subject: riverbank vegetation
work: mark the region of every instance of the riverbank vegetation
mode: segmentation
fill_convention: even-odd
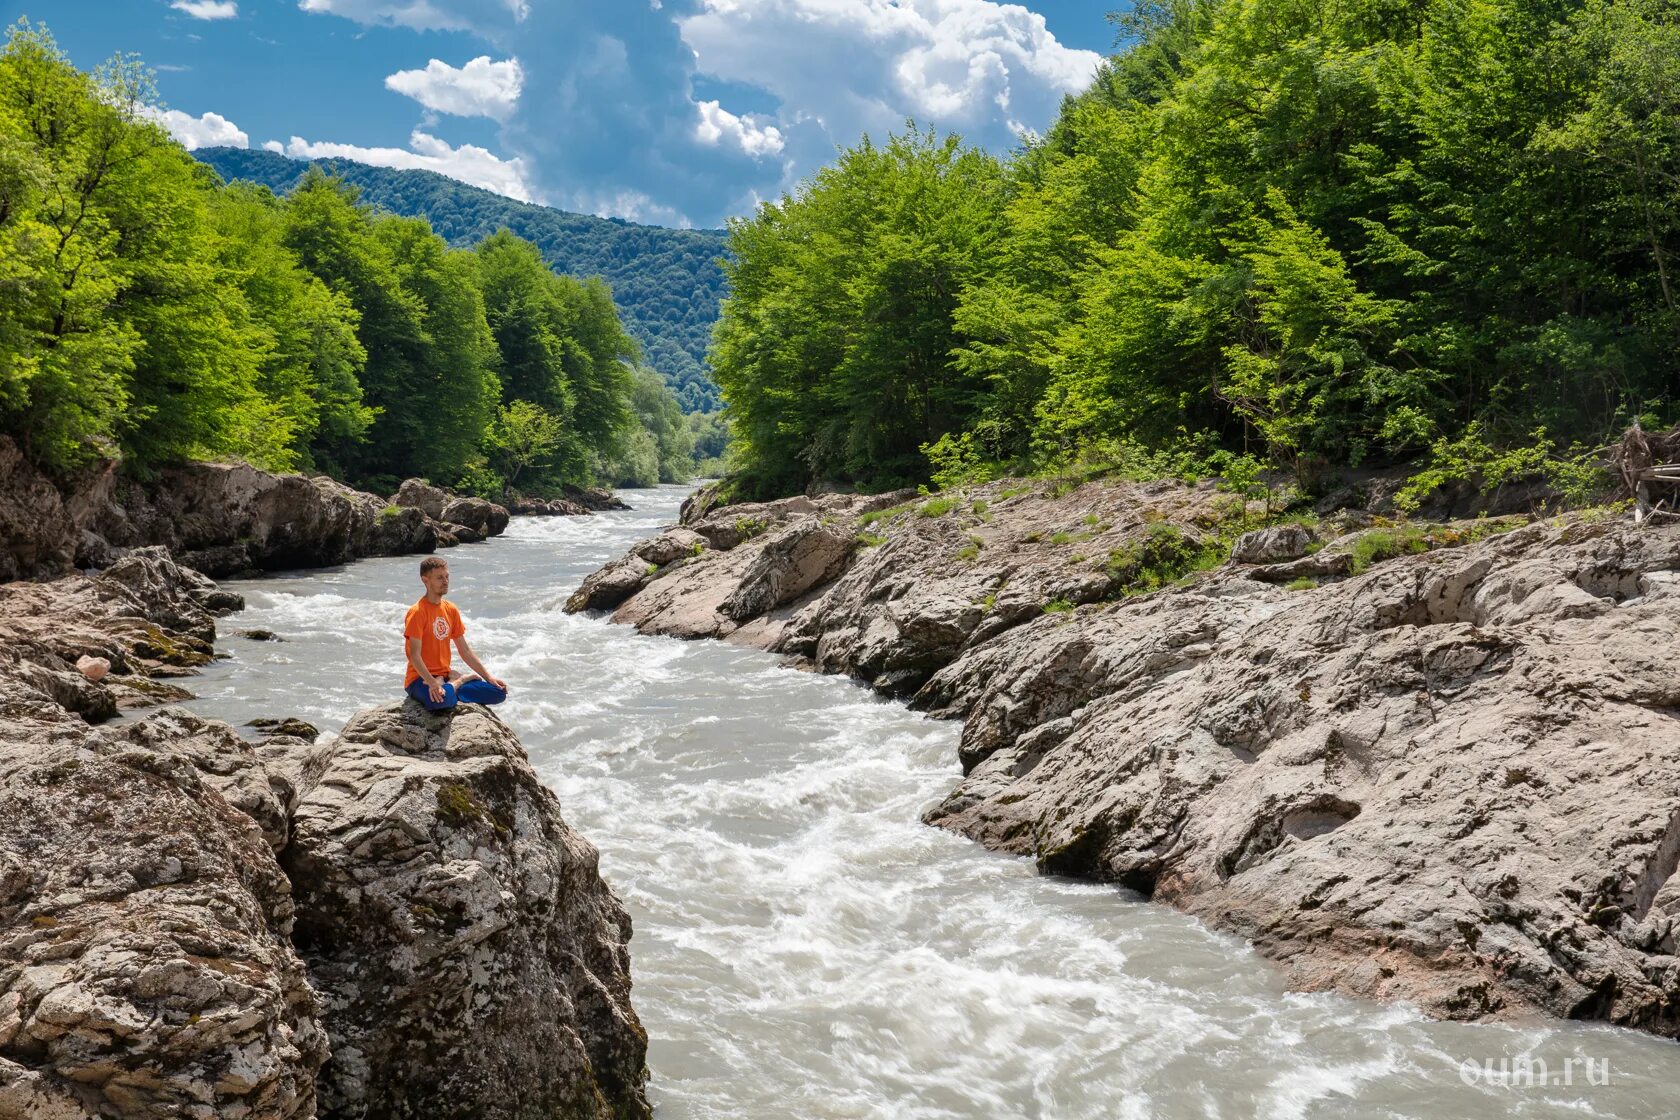
[[[1344,467],[1411,464],[1447,479],[1517,468],[1579,487],[1590,470],[1585,452],[1637,418],[1652,426],[1672,419],[1680,364],[1680,236],[1680,7],[1671,0],[1361,0],[1329,6],[1290,0],[1160,0],[1123,20],[1124,47],[1041,136],[1004,161],[923,129],[849,149],[795,192],[730,225],[730,286],[710,358],[734,419],[738,489],[763,496],[834,480],[872,488],[982,480],[999,474],[1142,468],[1159,473],[1285,471],[1306,491],[1329,485]]]
[[[19,22],[0,54],[0,426],[38,466],[64,473],[97,458],[118,457],[135,472],[178,459],[239,457],[269,469],[315,469],[387,492],[412,475],[496,496],[511,483],[538,496],[568,484],[679,481],[691,474],[693,434],[662,377],[643,366],[604,282],[556,275],[534,245],[502,229],[468,249],[451,248],[424,219],[394,216],[361,204],[355,188],[315,171],[284,198],[250,184],[224,185],[156,125],[150,75],[134,60],[119,58],[90,74],[75,70],[45,31]]]

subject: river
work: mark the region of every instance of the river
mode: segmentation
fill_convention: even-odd
[[[1249,1120],[1253,1118],[1658,1118],[1680,1114],[1680,1046],[1626,1030],[1568,1024],[1519,1028],[1431,1022],[1411,1008],[1287,991],[1277,972],[1236,940],[1115,888],[1037,876],[1030,861],[995,855],[918,820],[957,780],[957,724],[926,720],[847,681],[783,669],[774,657],[717,643],[643,637],[599,618],[566,616],[561,605],[588,572],[673,520],[686,487],[623,492],[635,510],[580,518],[517,518],[502,538],[445,552],[470,641],[512,692],[499,714],[515,728],[569,820],[601,848],[601,870],[633,914],[633,1001],[650,1036],[651,1097],[660,1120],[761,1118]],[[402,612],[420,593],[416,557],[366,560],[340,568],[226,583],[247,597],[247,611],[222,620],[220,649],[231,654],[191,682],[195,710],[239,724],[254,716],[300,716],[333,733],[354,711],[400,695]],[[269,628],[285,640],[259,643],[234,636],[243,628]]]

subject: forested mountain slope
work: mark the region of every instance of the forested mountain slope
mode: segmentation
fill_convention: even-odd
[[[609,282],[627,330],[642,344],[646,360],[666,377],[686,412],[711,411],[718,407],[717,392],[703,361],[725,282],[717,261],[724,251],[723,231],[669,229],[589,216],[518,202],[428,171],[383,168],[341,159],[302,161],[267,151],[219,147],[193,153],[228,180],[241,179],[263,184],[281,195],[292,189],[312,163],[362,189],[362,200],[402,216],[423,216],[451,245],[468,248],[503,226],[538,245],[551,267],[576,277],[601,276]]]

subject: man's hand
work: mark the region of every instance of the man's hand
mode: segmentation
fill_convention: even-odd
[[[443,683],[439,680],[433,677],[428,686],[428,690],[430,698],[433,703],[442,703],[445,698]]]
[[[492,676],[487,676],[488,682],[492,684],[505,693],[508,691],[507,686],[504,681],[499,678]]]

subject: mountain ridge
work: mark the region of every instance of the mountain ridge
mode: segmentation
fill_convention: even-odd
[[[192,153],[225,179],[256,182],[283,196],[314,166],[360,188],[363,201],[398,215],[425,217],[450,244],[467,248],[503,226],[538,245],[550,267],[576,277],[600,276],[610,284],[627,330],[643,347],[645,359],[664,376],[686,412],[709,412],[721,405],[704,356],[725,284],[719,261],[725,251],[724,230],[679,230],[581,214],[514,200],[428,170],[386,168],[339,158],[303,160],[263,150],[208,146]]]

